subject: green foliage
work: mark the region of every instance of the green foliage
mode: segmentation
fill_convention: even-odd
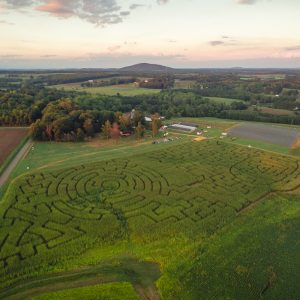
[[[110,121],[108,119],[102,127],[102,134],[105,139],[109,139],[111,135],[111,130],[112,130]]]
[[[135,130],[136,138],[139,139],[143,137],[144,135],[145,129],[143,125],[142,126],[141,122],[138,122],[138,124]]]
[[[95,249],[117,249],[121,243],[125,243],[124,253],[131,253],[143,259],[150,259],[161,263],[163,274],[159,286],[165,299],[176,299],[173,294],[180,291],[181,299],[197,299],[197,289],[201,278],[195,277],[195,284],[183,280],[182,276],[191,269],[200,241],[214,236],[226,225],[231,224],[239,215],[243,215],[248,208],[274,193],[286,193],[295,190],[299,183],[299,163],[297,159],[215,141],[187,143],[148,153],[90,164],[83,164],[54,171],[37,171],[18,178],[11,185],[1,205],[1,220],[0,235],[2,239],[0,257],[2,263],[1,272],[1,287],[6,286],[14,281],[27,278],[33,274],[50,272],[57,267],[64,268],[73,264],[67,264],[75,260],[77,264],[85,257],[94,263],[99,263],[99,255],[92,256],[86,252]],[[222,296],[223,281],[219,280],[219,285],[209,285],[216,295]],[[248,288],[243,280],[238,286],[246,294]],[[207,263],[222,265],[221,261],[215,260],[213,255]],[[244,268],[238,268],[242,273]]]
[[[299,291],[298,269],[300,258],[299,244],[298,239],[300,227],[299,216],[299,195],[285,198],[276,195],[270,197],[258,206],[256,210],[241,218],[237,219],[232,223],[199,247],[194,261],[189,270],[180,277],[183,286],[174,293],[174,299],[220,299],[246,299],[298,299]]]

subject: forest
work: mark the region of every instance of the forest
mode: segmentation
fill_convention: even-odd
[[[103,131],[103,127],[108,120],[112,126],[115,122],[126,131],[134,132],[134,128],[139,122],[143,123],[143,117],[158,114],[169,119],[175,117],[214,117],[230,119],[293,124],[300,124],[299,99],[300,81],[299,76],[294,74],[287,74],[278,79],[276,74],[270,75],[271,79],[264,74],[252,75],[218,72],[175,74],[138,74],[111,72],[78,71],[67,73],[63,72],[58,74],[51,72],[42,75],[37,73],[9,73],[0,76],[0,126],[31,126],[34,138],[43,140],[78,141]],[[124,84],[137,81],[140,87],[160,89],[160,93],[134,96],[123,96],[120,92],[112,96],[101,94],[94,94],[82,91],[58,89],[50,86],[57,84],[72,83],[79,83],[83,86]],[[139,112],[140,118],[127,127],[120,120],[120,116],[128,114],[134,109]],[[192,80],[195,84],[190,88],[174,89],[174,80]],[[237,99],[226,103],[211,101],[208,97],[217,97],[231,99]],[[286,110],[285,114],[278,113],[274,114],[270,111],[260,109],[260,107]],[[146,75],[147,80],[141,78]]]

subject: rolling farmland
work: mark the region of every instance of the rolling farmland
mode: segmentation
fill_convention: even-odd
[[[51,171],[43,170],[32,172],[16,179],[10,186],[1,204],[1,225],[0,229],[1,245],[1,285],[8,293],[10,284],[18,284],[14,278],[17,273],[19,280],[30,280],[30,274],[50,274],[56,270],[73,270],[76,266],[97,265],[108,258],[105,254],[108,250],[115,259],[120,260],[125,254],[142,260],[149,260],[159,264],[162,274],[157,283],[159,291],[165,299],[174,299],[174,286],[185,272],[197,273],[198,260],[194,264],[195,254],[201,260],[199,245],[214,238],[222,230],[226,230],[236,222],[241,222],[241,217],[254,207],[263,205],[264,201],[268,203],[274,199],[285,197],[298,191],[300,174],[299,159],[275,154],[212,140],[203,142],[189,142],[156,151],[91,164],[87,163]],[[246,281],[242,276],[237,290],[233,287],[227,291],[233,295],[243,295],[247,292]],[[188,277],[178,285],[177,295],[192,292],[183,289],[184,284],[189,281]],[[253,296],[261,293],[261,286],[253,281]],[[220,281],[213,292],[225,291],[228,287]],[[200,288],[199,292],[205,293],[205,281]],[[215,260],[208,255],[208,265]],[[285,276],[279,268],[277,276]],[[262,265],[262,274],[268,266]],[[227,235],[231,236],[231,231],[226,231]],[[215,262],[217,270],[220,262]]]

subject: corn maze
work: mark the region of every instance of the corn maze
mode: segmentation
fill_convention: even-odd
[[[17,180],[11,187],[1,207],[0,240],[0,258],[2,273],[19,268],[20,264],[45,263],[45,259],[54,251],[56,259],[73,251],[80,253],[88,245],[104,243],[115,240],[130,239],[132,234],[136,234],[149,226],[163,230],[165,223],[179,231],[187,231],[189,226],[201,231],[212,232],[230,220],[245,208],[272,192],[296,189],[300,177],[299,160],[261,151],[214,141],[207,141],[202,143],[193,142],[133,157],[79,166],[52,172],[32,173]]]

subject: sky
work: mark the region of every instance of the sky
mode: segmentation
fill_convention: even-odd
[[[115,68],[143,62],[154,63],[180,68],[226,68],[237,67],[260,68],[300,68],[300,0],[122,0],[0,0],[0,68],[51,68]]]

